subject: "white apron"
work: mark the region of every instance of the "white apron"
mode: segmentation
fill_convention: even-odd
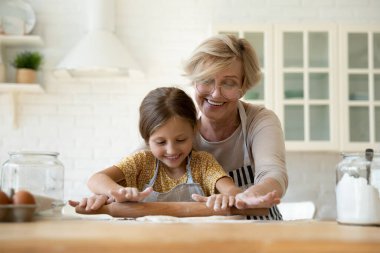
[[[243,167],[230,171],[229,174],[233,179],[235,183],[235,185],[239,187],[244,190],[248,188],[253,185],[254,185],[254,181],[255,169],[254,161],[251,161],[248,150],[250,149],[247,143],[247,119],[245,111],[243,105],[239,100],[238,106],[244,140],[244,163]],[[265,216],[247,216],[247,219],[260,220],[282,220],[282,216],[278,209],[276,205],[269,209],[269,215]]]

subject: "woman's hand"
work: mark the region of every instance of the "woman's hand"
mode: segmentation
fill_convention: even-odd
[[[253,208],[270,208],[275,205],[280,203],[280,199],[277,195],[276,191],[274,191],[270,192],[265,195],[261,196],[252,191],[247,190],[242,193],[237,194],[235,200],[235,205],[238,209]]]
[[[228,207],[232,207],[234,205],[235,201],[235,197],[221,194],[215,194],[208,197],[203,196],[196,194],[192,194],[192,199],[198,202],[206,202],[206,206],[209,208],[213,208],[216,211],[224,210]]]
[[[113,197],[116,202],[124,202],[128,201],[133,202],[137,202],[141,201],[147,197],[149,196],[149,195],[153,190],[152,186],[147,188],[143,191],[141,193],[137,188],[131,187],[126,187],[124,188],[120,188],[119,190],[115,191],[110,191],[110,195]]]
[[[83,198],[80,202],[76,201],[70,200],[68,202],[70,206],[75,207],[79,205],[80,207],[84,208],[88,211],[93,210],[97,210],[101,208],[103,206],[112,202],[113,202],[113,199],[105,195],[94,195],[88,198]]]

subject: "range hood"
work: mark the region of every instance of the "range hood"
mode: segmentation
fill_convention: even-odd
[[[131,56],[126,48],[115,35],[115,23],[114,19],[115,15],[115,4],[114,0],[87,0],[88,20],[88,32],[56,67],[55,74],[59,76],[86,77],[121,76],[142,75],[140,68]]]

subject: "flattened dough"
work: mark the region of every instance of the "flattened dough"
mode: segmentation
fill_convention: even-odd
[[[183,222],[205,222],[220,221],[224,221],[241,220],[245,220],[245,216],[238,215],[228,216],[221,216],[215,215],[215,216],[197,217],[190,217],[178,218]]]
[[[163,215],[147,215],[149,216],[145,216],[136,218],[136,221],[149,222],[178,222],[179,218],[178,217]]]
[[[158,222],[156,223],[165,222],[178,222],[176,223],[185,222],[204,222],[223,221],[244,220],[245,220],[245,216],[236,215],[234,216],[216,216],[196,217],[186,217],[180,218],[172,216],[160,215],[150,215],[148,216],[147,216],[136,218],[136,221],[147,222]]]

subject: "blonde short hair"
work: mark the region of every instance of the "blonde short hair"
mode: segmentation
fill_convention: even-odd
[[[236,36],[224,34],[225,35],[217,35],[207,39],[196,48],[189,59],[185,62],[184,67],[185,75],[192,81],[208,78],[213,75],[226,68],[236,59],[241,61],[243,66],[243,81],[242,88],[244,92],[253,87],[261,80],[261,72],[258,59],[255,51],[248,41],[242,38],[237,38]]]

